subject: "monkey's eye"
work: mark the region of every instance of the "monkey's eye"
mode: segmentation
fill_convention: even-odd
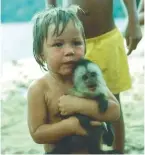
[[[92,72],[90,73],[91,77],[95,77],[96,76],[96,72]]]
[[[87,75],[83,75],[82,78],[83,80],[87,80],[88,78],[88,76]]]

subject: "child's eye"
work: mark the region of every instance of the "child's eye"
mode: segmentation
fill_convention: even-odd
[[[80,41],[73,41],[73,45],[77,46],[82,45],[82,42]]]
[[[63,45],[63,43],[56,43],[51,46],[58,47],[62,47]]]

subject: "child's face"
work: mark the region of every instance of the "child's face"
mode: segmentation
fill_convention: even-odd
[[[49,70],[54,71],[52,72],[60,74],[64,76],[71,75],[72,73],[75,61],[77,61],[84,56],[85,48],[83,37],[81,31],[75,27],[74,23],[71,20],[67,25],[64,31],[61,35],[57,37],[52,35],[54,31],[54,25],[51,26],[48,30],[49,34],[47,38],[47,40],[44,40],[43,49],[44,58],[47,63]]]

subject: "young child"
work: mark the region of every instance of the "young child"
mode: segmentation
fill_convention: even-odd
[[[86,52],[85,57],[90,60],[99,65],[102,71],[107,85],[111,92],[113,93],[120,103],[120,93],[131,88],[131,79],[127,60],[127,56],[125,50],[123,37],[116,26],[113,16],[113,0],[66,0],[61,2],[64,8],[70,5],[76,4],[80,6],[84,11],[86,15],[79,13],[78,15],[84,26],[85,33],[86,37]],[[136,0],[122,0],[126,6],[128,18],[128,24],[125,33],[125,38],[127,42],[128,50],[128,56],[134,50],[141,39],[142,36],[137,14],[136,5]],[[113,123],[115,134],[114,149],[120,150],[124,154],[124,140],[125,136],[124,121],[121,107],[121,117],[117,121]],[[53,0],[46,0],[45,3],[57,6],[59,1]]]
[[[72,116],[67,119],[61,119],[59,115],[70,115],[76,113],[84,114],[91,117],[95,119],[96,121],[89,122],[93,125],[100,125],[100,121],[113,121],[117,120],[120,116],[120,107],[117,101],[113,95],[108,88],[109,102],[109,106],[106,112],[102,114],[99,111],[98,104],[96,104],[96,101],[88,99],[75,97],[76,96],[66,95],[69,88],[72,88],[73,84],[72,80],[73,68],[75,64],[80,58],[84,57],[85,52],[86,48],[85,45],[85,41],[84,30],[82,25],[76,14],[78,9],[78,6],[73,6],[66,9],[60,8],[52,8],[45,10],[41,12],[35,16],[35,21],[33,29],[33,35],[34,39],[33,44],[33,50],[34,56],[38,64],[44,69],[49,71],[42,77],[33,82],[30,86],[28,90],[28,124],[31,136],[35,142],[40,144],[44,144],[44,149],[47,154],[50,151],[60,139],[66,136],[73,135],[87,135],[86,131],[81,127],[77,118]],[[87,153],[87,149],[85,148],[82,150],[78,150],[78,152],[71,152],[74,153]]]

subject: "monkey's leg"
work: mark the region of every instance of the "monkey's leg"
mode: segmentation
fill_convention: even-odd
[[[108,106],[108,100],[106,99],[104,94],[101,94],[97,96],[96,99],[99,103],[99,106],[100,112],[105,112],[107,110]]]
[[[101,143],[102,137],[104,130],[104,126],[102,125],[103,126],[95,127],[91,127],[93,128],[89,131],[88,138],[89,136],[88,140],[89,138],[89,143],[88,147],[89,145],[88,149],[90,154],[120,154],[122,153],[117,150],[107,150],[105,151],[101,150]]]
[[[102,135],[104,131],[104,127],[101,125],[102,126],[93,127],[91,128],[88,134],[89,144],[88,149],[90,154],[102,154],[103,153],[101,149],[100,150],[101,146],[101,143]]]
[[[114,138],[115,136],[113,128],[111,123],[110,122],[106,122],[107,126],[107,131],[104,132],[103,136],[103,140],[104,144],[108,144],[106,145],[111,146],[113,145]]]

